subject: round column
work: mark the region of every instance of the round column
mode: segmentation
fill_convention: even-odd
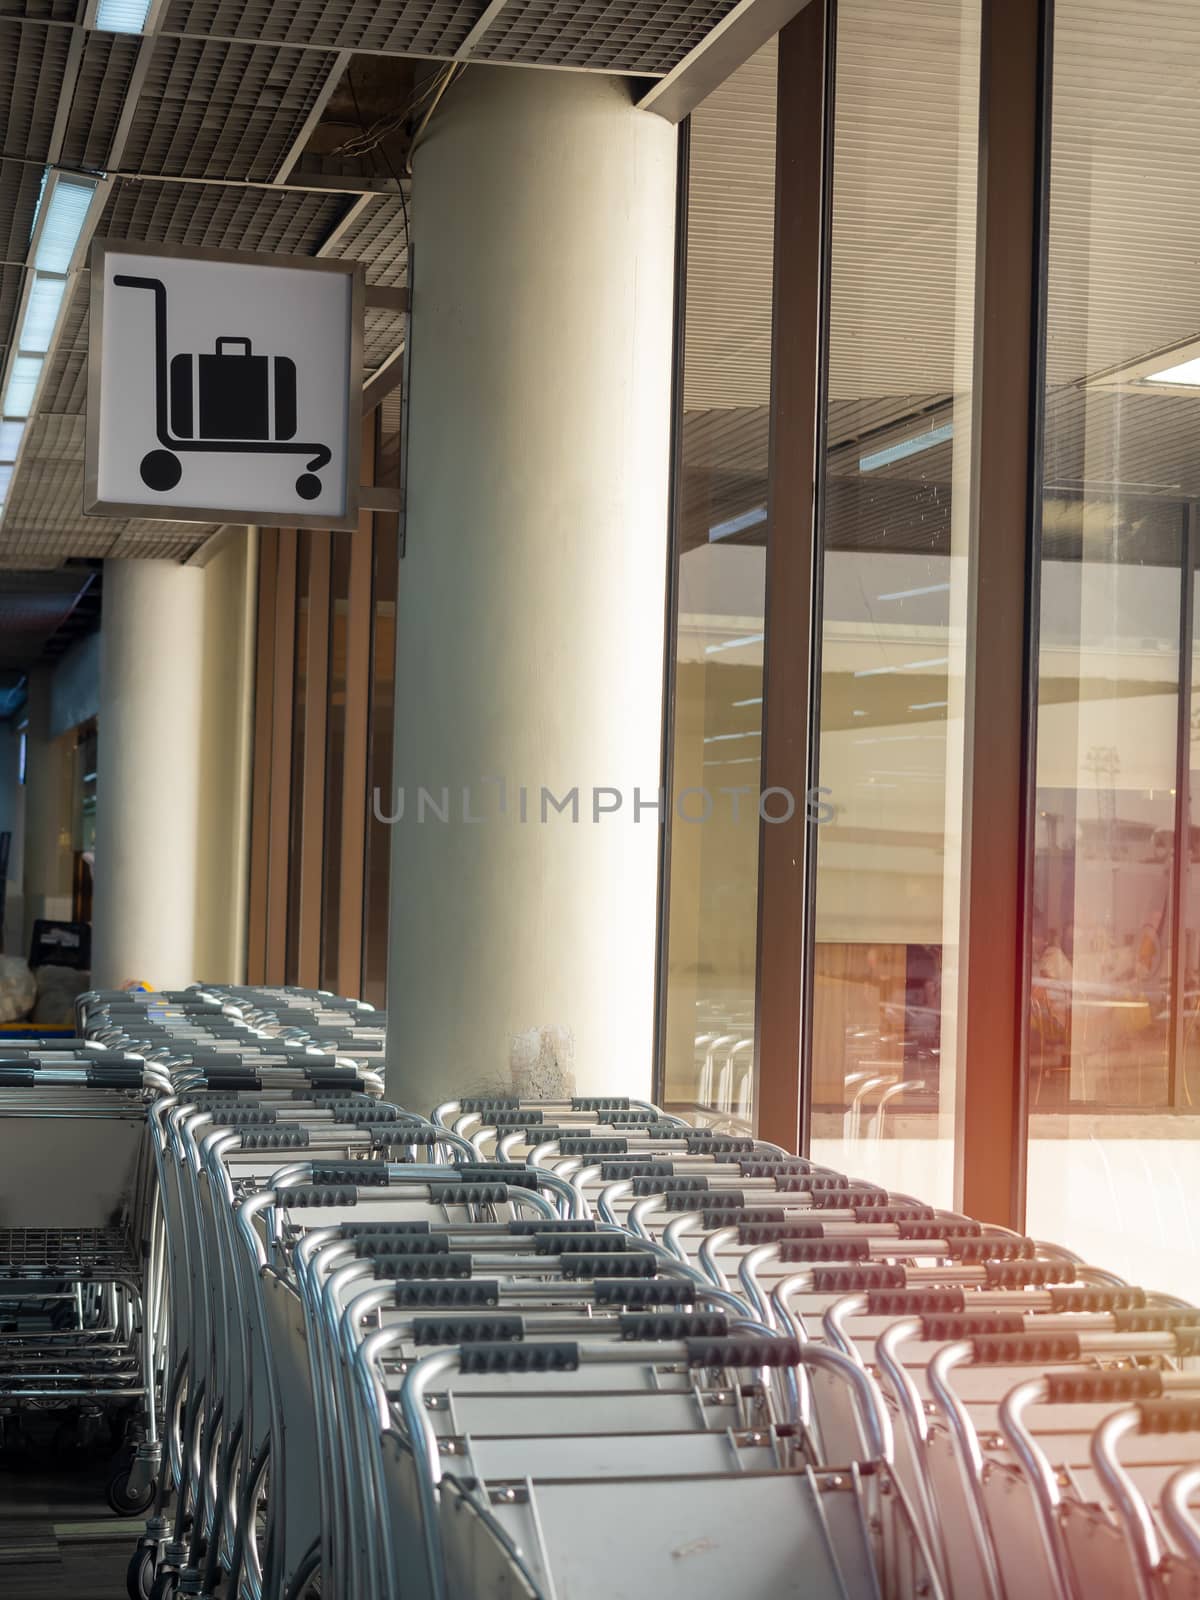
[[[139,979],[157,988],[184,986],[198,978],[194,969],[198,855],[200,707],[203,630],[203,571],[165,561],[107,560],[104,575],[98,753],[93,976],[95,987],[114,987]]]
[[[676,129],[632,105],[628,83],[588,75],[474,66],[451,86],[416,152],[406,536],[397,621],[395,790],[377,801],[393,823],[389,975],[389,1093],[421,1111],[454,1092],[649,1093],[652,1062],[660,812],[663,659],[669,487]]]

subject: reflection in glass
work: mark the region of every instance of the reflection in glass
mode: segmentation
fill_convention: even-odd
[[[680,447],[677,606],[666,999],[664,1100],[704,1122],[748,1124],[752,1117],[763,644],[773,241],[776,48],[773,41],[722,85],[691,117],[682,427]]]
[[[818,828],[812,1034],[812,1153],[829,1164],[947,1204],[951,1200],[956,949],[968,512],[980,23],[978,0],[921,0],[905,8],[902,31],[887,0],[842,0],[838,12],[832,215],[829,396],[824,485],[818,778],[834,816]]]
[[[1192,177],[1200,152],[1194,89],[1200,16],[1189,0],[1153,0],[1133,13],[1113,0],[1057,0],[1053,57],[1041,621],[1037,674],[1036,828],[1030,966],[1028,1226],[1142,1284],[1200,1296],[1200,1145],[1195,1118],[1200,1099],[1196,1016],[1200,982],[1200,884],[1196,882],[1197,705],[1194,661],[1196,506],[1200,491],[1200,372],[1195,365],[1200,317],[1200,200]]]

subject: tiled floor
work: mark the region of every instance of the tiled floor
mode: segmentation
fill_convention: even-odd
[[[62,1464],[44,1454],[0,1457],[0,1594],[7,1600],[75,1600],[124,1600],[126,1569],[143,1526],[141,1518],[116,1519],[105,1504],[104,1489],[112,1467],[103,1459]]]

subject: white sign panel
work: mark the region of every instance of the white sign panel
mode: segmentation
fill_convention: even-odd
[[[354,264],[292,257],[158,250],[108,241],[93,248],[85,506],[89,514],[335,528],[357,525],[361,392],[362,273]]]

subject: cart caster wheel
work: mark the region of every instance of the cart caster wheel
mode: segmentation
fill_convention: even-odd
[[[165,492],[175,487],[180,480],[182,472],[181,464],[175,455],[164,449],[150,451],[140,462],[140,474],[147,487],[159,492]]]
[[[178,1574],[169,1570],[163,1570],[155,1579],[150,1591],[149,1600],[175,1600],[178,1587]]]
[[[153,1546],[139,1545],[128,1564],[126,1579],[127,1591],[130,1600],[150,1600],[156,1580],[156,1552]]]
[[[119,1516],[134,1516],[144,1513],[149,1507],[155,1498],[155,1485],[152,1481],[137,1497],[129,1496],[128,1487],[130,1473],[129,1468],[125,1466],[110,1481],[106,1490],[106,1499],[111,1509]]]
[[[321,490],[321,480],[313,473],[304,473],[296,481],[296,491],[300,497],[306,500],[313,500],[318,496]]]

